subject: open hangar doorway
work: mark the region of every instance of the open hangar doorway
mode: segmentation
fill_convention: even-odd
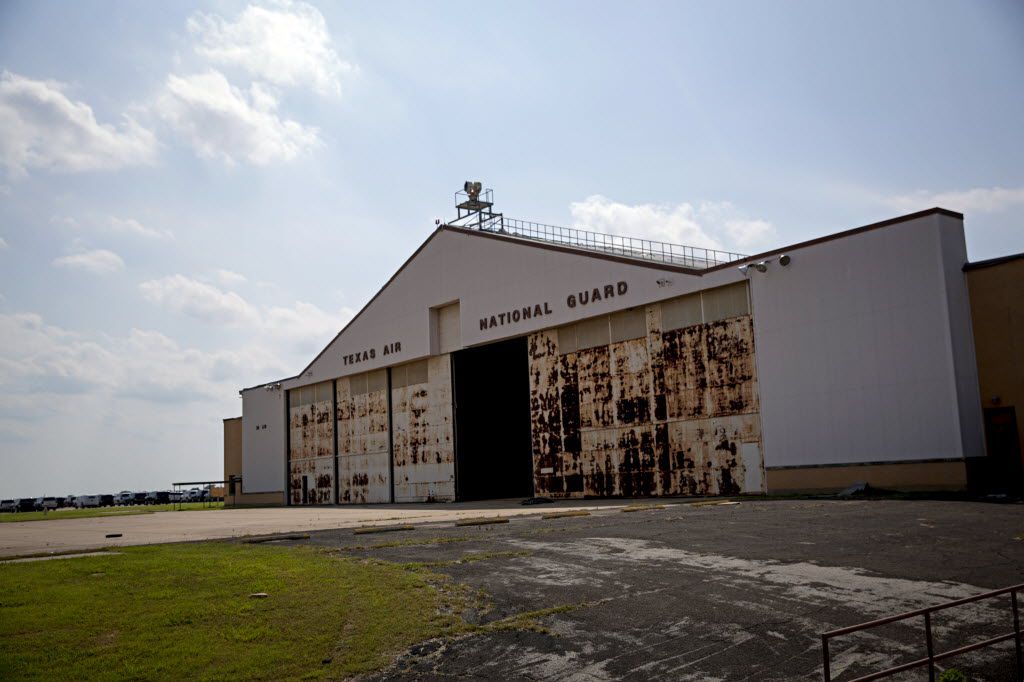
[[[532,451],[530,425],[529,371],[527,337],[522,337],[458,351],[453,354],[453,373],[456,463],[456,494],[458,500],[474,500],[528,497],[533,495]]]

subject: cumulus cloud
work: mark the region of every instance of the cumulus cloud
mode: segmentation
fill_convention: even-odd
[[[4,496],[106,492],[127,487],[147,489],[168,486],[171,481],[215,477],[217,469],[209,449],[220,440],[220,418],[240,414],[237,389],[284,373],[299,360],[282,361],[257,343],[233,344],[231,351],[206,351],[181,345],[157,331],[134,329],[124,335],[84,334],[54,326],[35,313],[0,314],[0,428],[5,476],[0,477]]]
[[[0,73],[0,162],[14,175],[24,175],[30,168],[66,172],[112,169],[153,163],[157,155],[158,144],[154,135],[126,115],[119,126],[98,123],[90,105],[69,99],[62,84],[52,81],[34,80],[5,70]]]
[[[335,314],[329,313],[310,303],[297,301],[290,307],[275,306],[265,309],[263,319],[263,328],[267,334],[286,342],[297,352],[314,352],[319,350],[333,338],[353,316],[355,312],[345,307]]]
[[[155,103],[154,110],[181,137],[192,146],[200,157],[222,160],[230,164],[244,161],[257,165],[265,165],[278,161],[289,161],[312,150],[319,144],[318,130],[279,116],[277,112],[278,101],[274,93],[256,82],[246,92],[232,85],[223,74],[213,69],[203,73],[186,76],[169,75],[164,90]]]
[[[1024,187],[1012,188],[997,187],[977,188],[958,191],[936,192],[921,191],[890,197],[886,200],[887,204],[900,211],[912,211],[921,210],[937,206],[963,212],[998,212],[1014,206],[1024,204]]]
[[[153,228],[142,224],[137,220],[129,218],[120,218],[112,215],[109,219],[109,226],[113,231],[131,234],[147,238],[166,239],[173,238],[173,233],[169,230]]]
[[[197,13],[188,19],[187,28],[196,39],[195,51],[214,63],[241,68],[256,78],[279,86],[307,86],[322,94],[336,94],[340,92],[340,76],[354,69],[351,64],[342,60],[334,49],[324,18],[317,9],[303,2],[282,1],[272,6],[249,5],[233,21],[214,15]]]
[[[89,387],[100,385],[107,381],[104,369],[113,359],[109,351],[94,343],[58,328],[44,324],[42,317],[32,313],[0,314],[0,334],[5,340],[0,358],[0,385],[12,387],[24,379],[28,379],[41,389],[48,389],[52,392],[79,392]]]
[[[82,250],[73,254],[56,258],[51,263],[56,267],[82,271],[98,275],[108,274],[123,269],[125,265],[123,260],[117,253],[104,249],[95,249],[91,250]]]
[[[250,303],[237,293],[223,290],[212,284],[180,274],[140,283],[140,290],[144,298],[171,310],[206,322],[245,328],[262,337],[283,342],[290,352],[310,352],[323,346],[353,317],[353,310],[346,308],[332,314],[311,303],[299,301],[290,306],[257,306]]]
[[[258,322],[260,313],[237,293],[223,291],[212,285],[179,274],[143,282],[138,286],[144,298],[176,312],[215,324],[242,325]]]
[[[233,286],[247,282],[247,278],[242,274],[226,269],[218,269],[215,274],[220,283],[228,287]]]
[[[570,204],[570,211],[574,221],[599,232],[703,248],[750,251],[768,247],[777,234],[774,226],[768,221],[749,218],[729,202],[713,202],[666,204],[623,204],[599,195],[593,195],[581,201]]]
[[[92,393],[163,403],[215,399],[233,395],[237,388],[236,383],[254,371],[281,372],[281,363],[263,349],[251,346],[229,351],[206,352],[193,348],[183,348],[173,340],[156,331],[132,329],[126,337],[100,336],[93,338],[45,323],[42,317],[33,313],[0,314],[0,334],[5,340],[0,356],[0,385],[9,393],[29,397],[36,394],[74,395]],[[0,403],[0,415],[7,412]]]

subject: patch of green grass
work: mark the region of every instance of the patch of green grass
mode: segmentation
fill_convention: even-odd
[[[136,515],[167,511],[177,511],[179,506],[172,504],[160,504],[158,505],[143,505],[120,507],[87,508],[83,509],[67,508],[44,512],[31,512],[9,513],[0,514],[0,522],[21,522],[79,518],[116,517]],[[223,502],[208,503],[196,502],[180,504],[180,511],[197,511],[223,508]]]
[[[333,557],[305,548],[216,542],[122,548],[122,555],[0,565],[0,679],[225,679],[340,678],[383,667],[396,653],[417,642],[459,632],[464,625],[460,615],[465,595],[444,576],[376,561]],[[268,598],[252,599],[250,593],[267,592]]]
[[[340,550],[345,551],[359,551],[380,549],[409,546],[415,546],[453,543],[470,541],[473,538],[465,537],[457,537],[441,536],[432,538],[407,538],[399,540],[362,545],[350,545],[341,547]]]
[[[358,527],[353,529],[353,534],[357,535],[372,534],[414,530],[414,526],[406,524],[404,525],[382,526],[368,526]]]
[[[514,558],[532,555],[532,551],[526,550],[521,551],[493,551],[467,554],[457,559],[443,561],[427,562],[408,562],[400,565],[409,570],[419,570],[425,568],[433,568],[450,566],[500,558]]]
[[[577,610],[592,605],[586,602],[574,604],[564,604],[532,611],[515,614],[506,618],[494,621],[474,627],[472,631],[481,632],[514,630],[528,630],[547,634],[548,629],[540,624],[540,619],[556,614]]]
[[[0,522],[25,522],[80,518],[115,517],[155,513],[145,507],[127,507],[125,508],[97,508],[75,509],[64,509],[56,511],[42,512],[24,512],[13,514],[0,514]]]

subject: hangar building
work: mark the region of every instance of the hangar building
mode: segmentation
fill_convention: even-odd
[[[225,422],[230,503],[298,505],[462,500],[539,496],[559,498],[736,494],[837,488],[864,479],[879,487],[964,488],[971,459],[985,456],[982,409],[964,265],[967,261],[962,214],[936,208],[751,256],[525,222],[494,212],[489,193],[467,182],[468,193],[457,194],[458,219],[438,227],[343,330],[298,375],[242,390],[243,417]]]

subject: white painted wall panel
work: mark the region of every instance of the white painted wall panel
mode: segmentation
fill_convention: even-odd
[[[279,389],[269,390],[261,387],[243,391],[243,460],[242,464],[243,488],[244,493],[269,492],[281,492],[283,503],[286,475],[285,469],[286,435],[287,422],[285,416],[285,391]]]
[[[460,311],[460,304],[456,303],[437,309],[439,338],[438,347],[438,354],[444,354],[453,352],[461,348]]]
[[[962,268],[967,259],[965,237],[962,229],[955,229],[956,224],[941,230],[946,279],[946,296],[952,333],[950,350],[954,361],[956,389],[958,395],[961,438],[965,456],[983,456],[985,452],[983,421],[979,382],[971,320],[971,312],[966,279]],[[944,223],[960,223],[950,218],[941,216],[937,218]]]
[[[430,355],[430,309],[459,300],[461,346],[466,347],[519,336],[570,322],[741,280],[743,276],[734,268],[723,269],[702,277],[543,248],[517,241],[441,229],[366,310],[311,364],[307,373],[285,382],[287,388],[404,362]],[[547,304],[550,314],[482,330],[479,319],[539,304]],[[585,305],[568,306],[567,295],[620,282],[627,281],[628,293]],[[346,364],[346,356],[372,349],[375,357]],[[400,353],[383,355],[383,344],[401,342]]]
[[[960,341],[954,351],[952,338],[970,334],[969,318],[961,307],[951,314],[946,288],[962,286],[963,252],[956,253],[957,235],[963,240],[961,221],[933,215],[789,251],[793,261],[787,268],[771,262],[767,273],[750,272],[757,364],[760,383],[765,464],[769,467],[961,457],[970,450],[961,436],[962,422],[970,432],[980,427],[980,416],[966,387],[958,394],[957,367],[974,368],[973,350]]]
[[[791,250],[792,264],[786,269],[773,262],[766,273],[750,272],[765,459],[767,467],[961,457],[982,452],[980,411],[965,286],[961,269],[964,259],[962,221],[935,214]],[[428,357],[438,321],[431,325],[431,309],[459,300],[459,342],[466,348],[743,280],[735,266],[697,276],[444,229],[436,234],[352,324],[299,377],[283,382],[289,388]],[[625,280],[628,292],[585,305],[569,306],[568,295]],[[549,314],[483,329],[480,318],[540,304]],[[266,458],[277,491],[283,484],[284,432],[274,436],[278,448]],[[283,431],[283,407],[267,407],[260,388],[253,408],[279,412],[268,424]],[[264,446],[243,444],[245,459]]]

